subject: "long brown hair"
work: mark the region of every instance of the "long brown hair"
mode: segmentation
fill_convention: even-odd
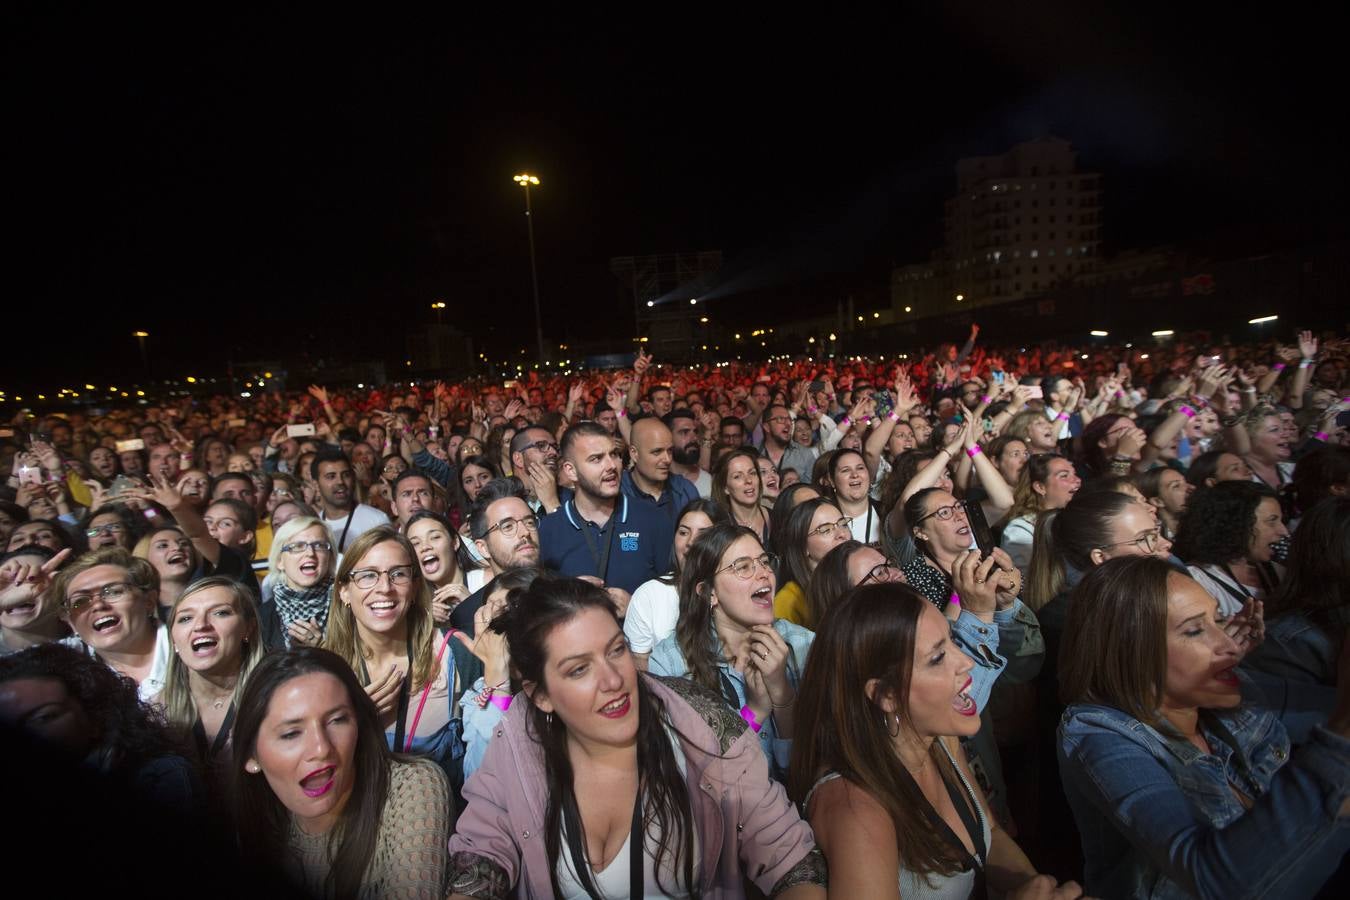
[[[666,730],[669,722],[664,703],[651,691],[640,671],[637,678],[637,758],[639,789],[643,794],[643,833],[654,830],[661,835],[655,861],[658,883],[664,892],[700,895],[694,872],[694,820],[690,795]],[[526,588],[510,592],[505,609],[491,622],[490,629],[506,636],[511,659],[523,682],[546,693],[547,639],[554,630],[588,609],[600,609],[614,618],[616,629],[620,623],[615,605],[603,589],[583,581],[541,574]],[[570,839],[585,847],[585,833],[577,803],[566,725],[560,715],[544,714],[533,702],[531,691],[523,695],[529,705],[526,720],[527,733],[542,745],[547,786],[544,838],[553,895],[562,895],[557,879],[558,861],[563,851],[564,822]],[[597,894],[589,867],[583,865],[576,874],[586,893]],[[667,859],[676,875],[675,883],[667,887],[663,882]]]
[[[848,592],[829,609],[816,634],[800,685],[796,709],[796,732],[789,771],[788,794],[801,805],[819,777],[833,770],[868,793],[887,810],[894,826],[902,866],[917,873],[951,875],[963,870],[963,862],[954,849],[933,829],[922,812],[928,804],[898,756],[880,702],[887,694],[895,697],[901,722],[910,723],[907,703],[919,619],[928,601],[907,584],[887,583],[863,585]],[[929,754],[949,780],[956,778],[936,741]],[[875,679],[876,685],[870,697],[866,685]]]
[[[1073,591],[1062,639],[1059,660],[1060,697],[1065,704],[1085,703],[1111,706],[1144,723],[1156,727],[1160,722],[1158,710],[1164,696],[1167,664],[1168,577],[1190,579],[1157,557],[1130,557],[1114,558],[1093,569]]]
[[[703,531],[688,549],[679,582],[680,609],[675,636],[692,680],[722,697],[723,692],[718,675],[718,663],[721,656],[720,643],[715,633],[710,596],[716,572],[727,549],[740,537],[751,537],[759,544],[760,536],[745,526],[731,524],[719,524]]]
[[[329,834],[327,849],[331,866],[327,881],[333,897],[356,897],[374,854],[390,782],[389,765],[391,759],[375,706],[347,663],[335,654],[318,648],[304,647],[267,655],[252,672],[241,697],[233,733],[235,750],[232,765],[235,822],[240,850],[247,861],[267,872],[281,869],[290,829],[290,813],[274,794],[263,774],[247,772],[246,763],[256,756],[258,735],[275,692],[294,678],[319,673],[331,675],[344,685],[355,716],[358,734],[354,756],[355,784],[338,823]]]
[[[412,572],[414,592],[407,611],[407,627],[413,655],[411,670],[407,675],[410,690],[416,690],[435,679],[435,641],[436,631],[431,611],[431,593],[422,575],[416,552],[407,538],[386,524],[363,532],[347,549],[338,568],[334,588],[331,593],[329,617],[323,646],[345,659],[355,672],[361,672],[366,661],[372,658],[373,653],[361,643],[354,612],[341,598],[341,588],[350,582],[352,573],[373,548],[382,543],[391,542],[399,544],[406,552]]]

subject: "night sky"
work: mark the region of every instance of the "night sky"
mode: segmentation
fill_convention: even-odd
[[[884,285],[890,265],[923,260],[941,242],[941,202],[952,190],[958,156],[1002,152],[1016,142],[1051,133],[1074,142],[1083,167],[1105,173],[1106,251],[1174,242],[1219,252],[1343,237],[1346,202],[1338,28],[1331,19],[1209,16],[1130,4],[1127,13],[1085,3],[963,4],[925,15],[784,19],[653,7],[622,22],[565,11],[481,20],[443,9],[431,17],[379,18],[146,16],[125,9],[89,16],[33,8],[7,16],[5,59],[9,386],[64,384],[139,371],[133,329],[151,331],[151,358],[159,377],[221,371],[227,358],[334,356],[401,358],[405,331],[431,319],[430,301],[446,299],[451,320],[493,352],[532,344],[528,260],[521,192],[510,175],[527,168],[544,181],[534,194],[545,334],[566,341],[631,333],[607,261],[616,255],[715,249],[766,284],[844,270]],[[743,316],[735,296],[720,300],[719,316]]]

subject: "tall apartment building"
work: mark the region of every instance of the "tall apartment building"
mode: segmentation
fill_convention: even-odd
[[[898,319],[909,305],[914,316],[973,306],[981,306],[1040,295],[1059,282],[1075,278],[1097,266],[1101,218],[1099,174],[1077,171],[1076,154],[1067,141],[1048,136],[1015,146],[1007,154],[961,159],[957,164],[957,193],[945,204],[945,247],[932,263],[898,268],[892,277],[893,305]]]

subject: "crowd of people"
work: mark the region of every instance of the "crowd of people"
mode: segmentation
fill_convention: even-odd
[[[966,343],[887,357],[672,367],[639,352],[630,369],[331,390],[204,396],[118,409],[20,412],[0,440],[0,724],[39,755],[122,786],[124,801],[224,831],[225,851],[279,891],[330,897],[969,897],[984,887],[1003,897],[1313,897],[1350,871],[1350,341],[1302,331],[1293,345],[1183,337],[1149,346],[984,347],[974,326]]]

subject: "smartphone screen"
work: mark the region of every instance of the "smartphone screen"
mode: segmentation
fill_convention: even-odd
[[[974,538],[982,559],[988,558],[996,545],[981,504],[977,502],[968,502],[965,506],[967,518]]]
[[[316,434],[316,430],[314,424],[296,424],[287,426],[287,436],[292,438],[297,437],[312,436]]]
[[[1027,388],[1027,394],[1029,399],[1043,399],[1043,388],[1038,385],[1029,385]]]

